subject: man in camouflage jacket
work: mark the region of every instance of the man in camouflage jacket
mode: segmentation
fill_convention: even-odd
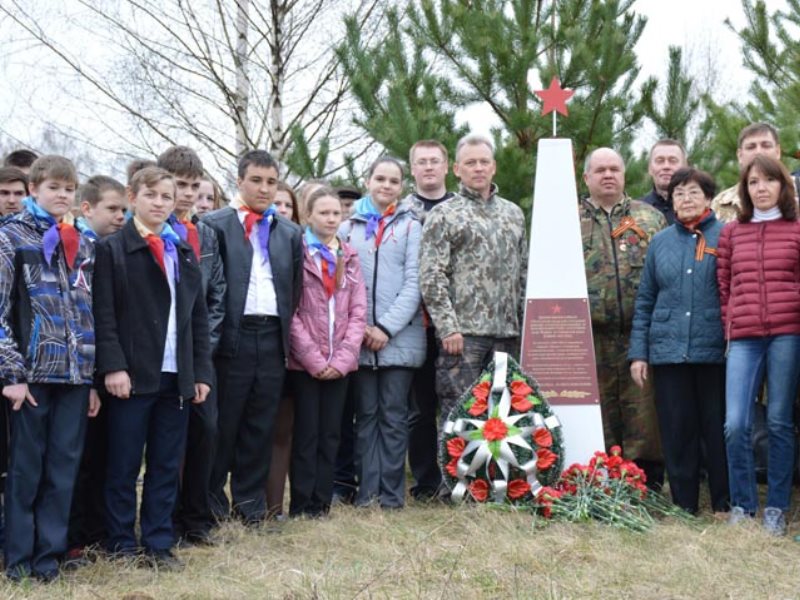
[[[420,285],[424,303],[436,329],[439,351],[436,361],[436,389],[441,405],[441,417],[444,422],[460,396],[478,376],[496,351],[505,351],[518,358],[520,333],[523,314],[528,247],[523,212],[517,205],[498,196],[492,180],[496,169],[491,141],[481,136],[469,135],[458,142],[454,171],[461,181],[460,193],[434,208],[428,215],[423,228],[420,264]]]
[[[583,244],[594,340],[605,442],[607,447],[620,445],[626,458],[634,459],[646,472],[649,484],[658,488],[663,481],[663,462],[652,386],[647,386],[643,391],[635,385],[630,375],[627,354],[636,294],[648,246],[653,235],[666,226],[666,220],[658,210],[643,202],[632,200],[624,195],[624,163],[619,154],[608,148],[596,149],[587,159],[584,177],[590,196],[580,202],[580,212]]]

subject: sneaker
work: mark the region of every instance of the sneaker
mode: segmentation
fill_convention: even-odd
[[[728,517],[728,525],[737,525],[743,523],[748,522],[753,520],[753,515],[745,511],[741,506],[733,506]]]
[[[768,507],[764,509],[763,522],[763,526],[767,533],[774,536],[782,536],[786,534],[786,521],[784,513],[781,509],[773,507]]]

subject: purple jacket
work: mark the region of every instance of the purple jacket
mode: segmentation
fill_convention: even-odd
[[[292,319],[290,331],[290,354],[288,366],[289,370],[303,370],[313,375],[331,366],[344,375],[358,369],[358,359],[366,326],[367,301],[365,287],[357,252],[340,240],[344,254],[345,270],[342,286],[337,288],[334,294],[335,302],[335,320],[333,338],[334,350],[330,360],[328,308],[328,301],[323,285],[321,273],[304,242],[303,265],[304,270],[302,294],[298,308]]]

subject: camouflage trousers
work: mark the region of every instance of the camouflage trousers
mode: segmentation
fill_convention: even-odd
[[[660,438],[653,389],[650,376],[644,389],[640,389],[632,380],[627,356],[629,332],[623,334],[595,333],[594,338],[602,418],[606,448],[616,445],[622,447],[624,458],[650,461],[663,462]]]
[[[444,351],[440,340],[437,341],[439,352],[435,363],[436,375],[436,391],[439,398],[441,411],[440,418],[442,423],[447,420],[448,415],[461,397],[472,385],[493,358],[495,351],[506,352],[516,360],[519,359],[520,347],[518,338],[499,338],[480,336],[464,336],[464,348],[462,354],[456,356],[448,354]]]

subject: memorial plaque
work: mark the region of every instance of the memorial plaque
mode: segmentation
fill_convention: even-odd
[[[576,404],[599,404],[599,392],[597,383],[589,304],[587,298],[563,298],[559,299],[528,299],[526,304],[525,327],[521,358],[522,371],[534,374],[545,398],[553,405]]]

